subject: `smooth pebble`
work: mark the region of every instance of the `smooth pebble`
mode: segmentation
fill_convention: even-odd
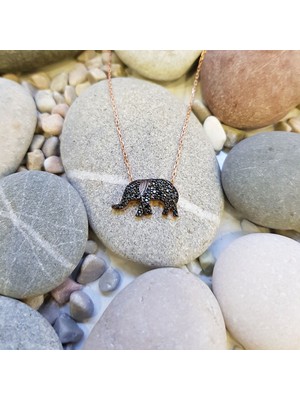
[[[60,307],[58,303],[51,297],[49,299],[45,301],[38,311],[52,326],[60,314]]]
[[[60,135],[61,132],[63,127],[64,120],[62,116],[58,114],[51,114],[41,120],[42,124],[42,128],[45,134],[45,137],[55,136]]]
[[[41,149],[45,141],[45,137],[43,135],[37,134],[33,137],[29,150],[32,151],[33,151],[37,149]]]
[[[71,294],[70,299],[69,305],[70,307],[70,315],[75,321],[79,322],[83,322],[83,321],[92,317],[94,312],[94,305],[91,299],[85,292],[81,291],[76,291]]]
[[[57,75],[52,79],[50,87],[52,91],[59,92],[63,93],[65,88],[68,84],[68,81],[69,77],[67,72],[63,72]]]
[[[296,133],[300,133],[300,117],[293,117],[288,120],[288,123],[292,129],[292,131]]]
[[[87,254],[95,254],[97,251],[98,247],[97,243],[92,240],[88,240],[86,245],[85,252]]]
[[[56,104],[55,100],[54,99],[50,90],[38,90],[35,95],[35,99],[38,110],[42,113],[51,112],[51,111]]]
[[[216,260],[211,250],[209,249],[207,249],[199,258],[199,262],[202,270],[205,275],[207,276],[211,276],[213,272],[214,267]]]
[[[76,86],[75,91],[78,97],[79,96],[85,91],[85,90],[91,86],[91,83],[89,82],[83,82],[85,83],[81,83],[77,85]]]
[[[58,114],[65,118],[69,109],[69,107],[68,105],[64,103],[59,103],[61,104],[57,104],[52,110],[52,114]]]
[[[78,283],[85,284],[92,282],[98,279],[103,275],[107,268],[107,264],[104,259],[101,258],[92,254],[88,254],[84,259],[81,266],[79,276],[78,274],[77,281]]]
[[[35,296],[24,299],[23,302],[33,309],[37,310],[41,307],[44,302],[44,295],[37,295],[39,296]]]
[[[55,155],[55,156],[59,155],[59,138],[55,136],[53,136],[51,137],[46,139],[46,140],[42,148],[42,150],[46,158],[50,157]]]
[[[69,278],[66,279],[66,280],[57,287],[50,292],[52,296],[56,301],[59,305],[63,305],[69,301],[71,293],[82,289],[82,285]]]
[[[99,280],[99,287],[100,291],[105,292],[109,292],[113,291],[119,286],[121,278],[119,272],[111,267],[109,267],[101,276]]]
[[[68,314],[62,312],[56,320],[53,327],[57,334],[62,344],[69,343],[76,343],[80,341],[83,337],[84,333],[83,331],[78,325]]]
[[[107,77],[104,71],[103,71],[99,68],[90,68],[88,72],[87,79],[88,79],[90,83],[95,83],[102,80],[106,79]]]
[[[43,152],[39,149],[35,149],[34,151],[30,152],[27,153],[27,159],[26,166],[28,170],[35,170],[39,171],[42,169],[45,158]]]
[[[84,64],[80,63],[77,63],[74,69],[70,71],[69,76],[69,85],[74,86],[84,82],[87,78],[87,69]]]
[[[55,174],[60,174],[64,173],[64,168],[60,157],[58,156],[53,155],[45,159],[44,164],[45,171]]]
[[[213,116],[210,116],[205,119],[203,126],[205,132],[215,151],[221,151],[223,147],[226,140],[226,134],[220,122],[217,118]]]
[[[33,85],[38,89],[49,89],[50,85],[50,79],[48,75],[44,72],[41,72],[33,74],[29,78]]]
[[[65,100],[66,102],[69,106],[76,100],[77,96],[75,90],[76,89],[72,86],[68,85],[65,87],[64,94]]]

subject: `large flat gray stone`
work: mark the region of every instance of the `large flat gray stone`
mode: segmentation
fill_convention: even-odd
[[[91,226],[100,239],[112,250],[123,257],[152,266],[180,266],[194,259],[205,251],[214,238],[218,226],[223,205],[223,199],[219,176],[219,170],[214,151],[204,133],[201,124],[192,114],[184,145],[175,185],[180,194],[178,206],[179,218],[176,219],[170,215],[166,218],[162,217],[162,206],[152,205],[153,214],[151,217],[135,218],[136,204],[121,212],[112,211],[112,205],[119,202],[128,180],[114,122],[108,91],[107,81],[94,85],[78,98],[71,107],[66,118],[61,139],[61,156],[68,177],[83,199],[87,209]],[[132,167],[134,179],[153,178],[170,179],[177,151],[178,142],[186,112],[186,106],[164,88],[154,84],[131,78],[115,78],[113,84],[125,144]]]

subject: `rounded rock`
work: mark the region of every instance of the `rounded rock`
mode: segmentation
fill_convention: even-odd
[[[53,327],[57,334],[62,344],[71,343],[76,343],[80,341],[83,337],[84,333],[83,331],[78,325],[68,314],[62,312],[56,320]]]
[[[62,350],[61,344],[54,330],[45,318],[42,317],[39,313],[20,301],[10,298],[4,296],[0,296],[0,350]]]
[[[75,291],[71,294],[70,299],[70,314],[73,319],[78,322],[83,322],[83,321],[92,317],[94,312],[94,305],[91,299],[87,294],[82,291]]]
[[[36,92],[35,97],[36,104],[38,109],[41,113],[45,113],[50,112],[56,104],[55,100],[54,99],[50,90],[40,90]]]
[[[66,102],[69,106],[76,100],[77,96],[75,90],[76,89],[72,86],[68,85],[65,87],[64,94],[65,100]]]
[[[189,272],[174,268],[160,268],[142,274],[118,294],[109,305],[89,336],[84,346],[85,349],[129,349],[152,350],[157,349],[162,350],[173,349],[226,349],[226,333],[223,318],[217,302],[209,288],[198,278]]]
[[[77,282],[82,284],[86,284],[94,281],[100,278],[104,273],[107,268],[107,265],[104,259],[98,257],[92,254],[88,254],[84,259],[80,269],[80,273],[78,277],[77,278]]]
[[[0,78],[0,178],[15,172],[24,157],[33,137],[37,121],[37,115],[35,103],[31,95],[27,93],[21,85],[10,80],[6,79]]]
[[[64,72],[62,72],[54,77],[51,83],[50,87],[52,91],[59,92],[63,93],[65,88],[68,84],[68,77],[69,79],[68,73]]]
[[[31,152],[28,152],[27,155],[27,159],[26,166],[28,170],[41,170],[43,166],[44,160],[45,160],[43,152],[39,149],[36,149]]]
[[[45,171],[46,171],[53,174],[60,174],[64,173],[64,168],[60,157],[54,155],[49,157],[44,161],[44,165]]]
[[[299,290],[300,284],[300,247],[299,243],[291,239],[278,235],[266,233],[248,234],[236,240],[227,247],[218,259],[215,265],[213,275],[213,289],[222,310],[227,328],[235,339],[247,349],[300,349],[300,340],[299,336],[300,324],[300,316],[299,312],[300,304]]]
[[[208,137],[215,151],[221,151],[223,147],[226,140],[226,134],[220,122],[217,118],[213,116],[210,116],[205,119],[203,126],[204,130]]]
[[[162,218],[162,208],[154,205],[152,218],[135,219],[136,207],[129,207],[122,212],[113,211],[111,206],[120,200],[128,181],[108,95],[107,82],[103,81],[86,90],[71,107],[65,120],[61,141],[61,156],[68,178],[79,192],[87,206],[91,226],[99,238],[112,250],[123,257],[152,266],[181,266],[191,261],[204,252],[213,239],[219,224],[223,205],[223,197],[220,183],[219,170],[214,151],[196,117],[191,114],[175,185],[179,193],[179,201],[178,206],[179,218]],[[165,89],[152,83],[130,78],[114,78],[113,85],[128,154],[133,170],[135,179],[158,178],[170,179],[176,155],[182,124],[186,114],[186,106]]]
[[[63,127],[64,120],[62,116],[58,114],[52,114],[42,119],[42,128],[44,132],[46,137],[55,136],[60,135],[61,132]]]
[[[57,104],[52,110],[52,114],[58,114],[65,118],[69,109],[69,106],[67,104],[61,103],[59,104]]]
[[[300,102],[300,51],[225,51],[208,51],[204,60],[201,73],[201,89],[204,101],[215,116],[221,121],[230,126],[243,129],[258,128],[276,123]]]
[[[100,291],[105,293],[108,292],[114,291],[119,285],[121,279],[120,274],[117,270],[110,267],[104,273],[100,278],[99,281],[99,287]]]
[[[69,74],[69,83],[71,86],[75,86],[84,82],[87,78],[87,69],[84,64],[80,63],[77,63],[75,67]]]
[[[300,135],[293,133],[276,131],[259,134],[238,143],[230,152],[226,158],[222,170],[222,184],[229,201],[245,218],[256,224],[276,229],[300,230],[300,202],[298,190],[300,183],[299,161],[300,157]]]
[[[37,149],[41,149],[45,141],[45,137],[42,135],[36,134],[34,136],[29,149],[31,151],[33,151]]]
[[[131,68],[135,70],[140,74],[147,78],[161,81],[169,81],[177,79],[187,72],[194,62],[200,55],[201,51],[197,50],[164,50],[166,51],[158,50],[119,50],[115,51],[122,61]]]
[[[92,240],[88,240],[86,245],[85,252],[85,253],[90,254],[95,254],[97,251],[98,247],[97,243]]]
[[[88,224],[85,208],[79,195],[69,183],[54,175],[46,172],[30,171],[17,173],[1,179],[0,184],[0,226],[0,293],[4,295],[19,298],[26,298],[46,293],[56,287],[64,281],[76,267],[84,251],[88,233]]]
[[[46,158],[50,157],[55,155],[55,156],[59,155],[59,138],[55,136],[52,136],[46,140],[42,148],[42,150]]]
[[[38,73],[36,73],[30,76],[30,79],[33,85],[38,89],[48,89],[50,85],[50,81],[49,77],[46,73],[42,72]]]

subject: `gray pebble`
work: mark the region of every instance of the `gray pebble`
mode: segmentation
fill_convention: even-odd
[[[56,332],[62,344],[63,343],[75,343],[79,342],[82,338],[84,334],[82,330],[77,324],[70,316],[65,313],[62,313],[56,320],[55,324],[54,325],[54,329]]]
[[[56,156],[51,156],[44,161],[44,165],[45,171],[55,174],[60,174],[64,172],[64,168],[60,157]]]
[[[55,136],[48,138],[45,142],[42,148],[42,150],[45,156],[45,157],[49,158],[48,157],[56,155],[56,156],[59,155],[59,138]]]
[[[96,243],[92,240],[88,240],[86,245],[85,252],[85,253],[90,254],[95,254],[97,251],[98,247]]]
[[[75,90],[76,89],[72,86],[67,85],[65,88],[64,93],[65,100],[66,102],[69,106],[74,102],[77,97]]]
[[[115,290],[118,286],[120,282],[120,275],[118,271],[117,270],[110,267],[100,278],[99,281],[99,287],[102,292],[110,292]]]
[[[27,153],[27,159],[26,166],[28,170],[36,170],[40,171],[42,169],[44,161],[44,156],[43,152],[39,149],[35,149],[34,151]]]
[[[29,149],[31,152],[37,149],[41,149],[45,141],[45,137],[43,135],[37,134],[38,135],[34,135],[34,136]]]
[[[48,301],[44,302],[44,303],[38,310],[39,314],[40,313],[52,326],[60,314],[60,308],[58,303],[51,297]]]
[[[77,279],[77,282],[82,284],[86,284],[92,282],[96,280],[103,275],[106,269],[107,269],[107,265],[105,261],[101,258],[99,258],[92,254],[89,254],[84,260],[81,267],[80,273]]]
[[[82,291],[76,291],[71,294],[70,299],[70,314],[73,319],[79,322],[81,322],[88,318],[93,317],[92,316],[94,312],[94,305],[91,299],[87,294]]]

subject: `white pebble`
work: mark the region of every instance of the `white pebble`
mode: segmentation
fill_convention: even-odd
[[[79,96],[80,96],[87,88],[91,86],[90,82],[85,82],[77,85],[75,90],[78,97]]]
[[[199,258],[200,265],[205,275],[211,275],[213,271],[213,270],[216,260],[211,250],[209,249],[207,249]]]
[[[112,64],[111,67],[111,74],[113,78],[120,77],[122,77],[126,75],[125,70],[122,65],[118,64]],[[108,65],[105,65],[100,69],[106,73],[108,73]]]
[[[86,66],[89,68],[99,68],[103,66],[102,56],[101,54],[97,54],[95,57],[90,60],[89,59],[86,63]]]
[[[64,168],[60,157],[56,156],[50,156],[44,161],[44,165],[45,171],[55,174],[60,174],[64,172]]]
[[[46,140],[42,148],[42,150],[46,158],[51,157],[49,156],[59,155],[59,140],[57,136],[52,136]]]
[[[36,149],[41,149],[45,141],[45,137],[43,135],[37,134],[38,135],[34,135],[29,149],[31,152],[35,150]]]
[[[57,105],[60,104],[65,104],[66,102],[64,95],[63,95],[60,93],[56,91],[53,92],[53,97]]]
[[[59,135],[61,133],[64,121],[64,120],[61,115],[57,114],[52,114],[42,119],[42,128],[45,133],[46,138],[47,137]]]
[[[87,69],[84,64],[80,63],[79,62],[71,72],[70,70],[69,77],[69,84],[73,86],[75,86],[85,81],[87,77]]]
[[[36,92],[35,97],[36,104],[38,109],[41,113],[50,112],[56,104],[56,103],[52,95],[51,91],[45,90],[40,90]]]
[[[61,104],[57,104],[52,110],[52,114],[58,114],[65,118],[67,113],[69,109],[69,107],[68,105],[64,103],[59,103]]]
[[[28,169],[29,170],[41,170],[43,166],[44,160],[44,155],[42,151],[38,149],[35,150],[27,153],[27,159],[26,166]]]
[[[29,170],[25,167],[25,166],[21,165],[17,170],[17,172],[25,172]]]
[[[50,85],[50,79],[48,75],[44,72],[42,72],[33,74],[30,76],[30,80],[34,86],[38,89],[48,89]]]
[[[51,83],[50,87],[52,91],[61,92],[63,92],[65,88],[68,84],[68,80],[69,78],[68,73],[64,72],[62,72],[54,77]]]
[[[199,264],[200,263],[195,260],[193,260],[193,261],[187,264],[187,266],[186,266],[189,271],[190,272],[196,275],[199,275],[201,272],[201,268]]]
[[[223,147],[226,140],[226,134],[220,122],[217,118],[213,116],[210,116],[205,119],[203,127],[205,132],[207,135],[215,151],[220,151]]]
[[[87,77],[90,83],[93,83],[106,79],[107,77],[104,71],[103,71],[99,68],[93,68],[89,69]]]
[[[77,58],[78,61],[81,62],[85,63],[90,60],[97,56],[97,54],[95,50],[85,50],[87,51],[83,51]]]
[[[66,102],[69,106],[76,100],[77,96],[75,90],[76,89],[72,86],[67,85],[65,88],[64,93],[65,100]]]

